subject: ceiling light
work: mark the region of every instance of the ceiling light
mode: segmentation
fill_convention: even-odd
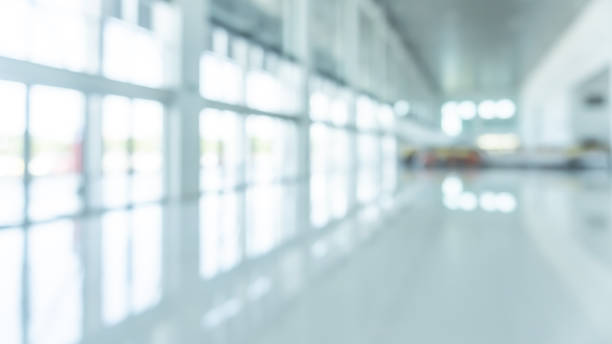
[[[497,116],[501,119],[508,119],[513,118],[516,112],[516,106],[513,101],[506,99],[502,100],[501,100],[496,104],[497,110]]]
[[[475,103],[471,101],[464,101],[457,106],[457,112],[462,119],[465,120],[471,120],[475,118],[477,113],[477,111]]]
[[[498,108],[497,104],[493,101],[489,100],[487,100],[480,103],[478,109],[479,116],[483,119],[489,120],[490,119],[494,119],[497,115]]]

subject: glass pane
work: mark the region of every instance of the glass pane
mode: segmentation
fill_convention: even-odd
[[[96,194],[102,194],[102,203],[96,205],[106,208],[116,208],[125,206],[129,203],[130,189],[130,182],[131,178],[126,174],[114,174],[112,175],[107,175],[102,178],[96,187],[99,188]]]
[[[81,210],[82,202],[80,197],[82,180],[79,175],[70,174],[61,176],[54,176],[35,178],[31,182],[29,191],[30,195],[29,216],[34,220],[41,220],[48,219],[63,215],[68,215],[77,213]]]
[[[131,129],[131,103],[128,98],[116,96],[106,96],[103,100],[102,109],[102,123],[103,153],[103,159],[102,168],[104,174],[127,173],[130,166],[130,159],[128,149],[128,145]]]
[[[387,130],[392,130],[395,123],[395,120],[393,108],[391,106],[384,104],[379,107],[378,114],[378,122],[380,123],[381,127]]]
[[[378,194],[380,181],[379,178],[379,154],[380,148],[379,141],[375,136],[369,135],[360,135],[358,138],[358,149],[359,163],[358,180],[357,197],[360,202],[369,202],[374,200]]]
[[[154,87],[159,87],[163,86],[164,79],[163,58],[163,47],[162,42],[154,37],[151,32],[133,25],[113,19],[107,19],[104,31],[104,58],[103,56],[104,75],[112,79],[129,82]]]
[[[311,215],[311,224],[316,227],[321,227],[328,223],[330,219],[330,208],[329,199],[328,180],[325,174],[319,174],[311,177],[310,186],[311,207],[310,211]]]
[[[82,278],[83,274],[80,253],[80,244],[78,240],[81,235],[79,226],[73,222],[64,221],[31,228],[28,254],[30,271],[30,315],[31,319],[29,333],[32,342],[59,343],[77,343],[82,335],[83,285]]]
[[[24,198],[22,177],[24,172],[23,149],[25,126],[25,108],[26,104],[25,93],[25,85],[18,83],[0,81],[0,191],[0,210],[0,225],[7,225],[20,223],[23,217]]]
[[[64,68],[76,71],[97,72],[97,67],[98,29],[99,25],[97,20],[88,18],[82,15],[67,12],[63,9],[51,9],[35,7],[31,15],[30,27],[31,61],[60,68]]]
[[[155,101],[135,99],[133,103],[134,116],[133,121],[133,168],[136,173],[161,173],[163,158],[163,143],[164,109],[161,103]]]
[[[202,112],[200,119],[200,146],[201,156],[200,160],[201,170],[201,188],[204,190],[213,190],[223,188],[227,188],[235,186],[241,182],[242,169],[244,164],[243,159],[242,139],[243,135],[242,120],[238,115],[232,112],[207,109]]]
[[[29,168],[32,176],[42,176],[60,174],[79,173],[82,168],[82,158],[81,154],[82,146],[84,98],[80,92],[73,90],[43,86],[34,86],[31,90],[31,113],[30,132],[32,136],[32,158]]]
[[[247,119],[248,153],[248,167],[249,180],[258,182],[269,181],[281,178],[293,178],[297,176],[297,127],[292,123],[288,123],[281,120],[258,116],[252,116]]]
[[[31,90],[31,116],[30,129],[32,145],[32,156],[29,168],[30,172],[33,176],[30,192],[31,202],[29,213],[35,219],[48,218],[77,212],[81,208],[80,192],[82,161],[82,143],[84,98],[82,94],[73,90],[41,86],[34,86]]]
[[[330,208],[332,216],[337,219],[341,218],[347,214],[349,207],[349,176],[346,174],[335,174],[330,177],[330,185],[329,192],[330,198],[331,208]]]
[[[223,57],[208,53],[206,53],[202,56],[201,65],[201,92],[203,97],[214,100],[237,104],[243,102],[243,69],[237,64]]]
[[[162,198],[164,193],[163,182],[163,178],[161,173],[135,173],[132,178],[132,203],[141,203],[158,201]]]
[[[23,229],[6,229],[0,231],[0,252],[2,252],[2,259],[0,259],[0,270],[2,273],[2,283],[0,283],[0,331],[2,334],[2,341],[6,343],[22,343],[22,292],[23,250]]]
[[[376,115],[375,110],[376,106],[374,102],[369,98],[364,96],[360,96],[357,100],[356,107],[357,107],[356,120],[357,127],[361,129],[374,129],[376,126]]]
[[[313,124],[310,131],[311,149],[311,169],[312,173],[320,173],[324,174],[328,171],[329,149],[331,141],[330,130],[327,126],[320,124]]]
[[[248,72],[246,82],[246,102],[249,107],[263,111],[276,112],[287,112],[287,100],[282,98],[286,93],[280,80],[275,76],[270,73],[263,71],[256,70]]]
[[[242,258],[240,234],[241,236],[241,230],[242,216],[240,202],[240,194],[234,193],[221,194],[223,195],[213,194],[204,196],[200,202],[200,213],[201,217],[200,234],[200,274],[205,278],[210,278],[221,272],[229,270],[238,264]]]
[[[132,195],[134,203],[160,200],[163,195],[163,180],[162,176],[163,152],[163,141],[164,109],[162,104],[156,101],[142,100],[138,99],[133,101],[133,154],[132,161],[134,170]]]
[[[388,191],[392,191],[396,188],[397,184],[397,173],[398,175],[397,167],[398,169],[397,162],[398,159],[397,154],[397,143],[394,137],[389,137],[384,138],[382,142],[383,152],[383,189]]]
[[[0,56],[4,56],[19,59],[23,59],[27,57],[28,33],[30,22],[30,7],[26,0],[0,1]]]
[[[350,93],[347,91],[339,91],[336,97],[332,102],[330,106],[330,114],[332,122],[337,125],[345,125],[349,123],[350,117],[350,113],[349,106],[351,99]]]

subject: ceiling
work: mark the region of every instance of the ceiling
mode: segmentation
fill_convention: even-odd
[[[391,21],[416,56],[418,61],[433,80],[432,83],[438,87],[442,95],[448,98],[470,96],[504,95],[512,96],[523,79],[589,0],[426,0],[378,0],[387,10]]]

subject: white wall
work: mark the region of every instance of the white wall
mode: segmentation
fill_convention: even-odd
[[[576,139],[572,129],[572,91],[576,85],[610,65],[612,46],[612,0],[593,0],[566,31],[539,64],[526,79],[521,88],[519,98],[521,109],[520,131],[525,148],[532,149],[539,147],[565,147],[575,143]]]

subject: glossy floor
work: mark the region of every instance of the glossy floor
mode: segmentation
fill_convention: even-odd
[[[318,229],[312,227],[309,213],[326,213],[314,204],[311,212],[302,196],[305,185],[282,186],[209,196],[194,204],[143,207],[128,211],[117,211],[86,219],[58,221],[26,228],[0,230],[0,343],[10,343],[280,343],[612,343],[612,231],[610,219],[612,185],[606,173],[569,174],[556,172],[481,172],[459,173],[439,171],[406,175],[403,192],[355,211]]]

